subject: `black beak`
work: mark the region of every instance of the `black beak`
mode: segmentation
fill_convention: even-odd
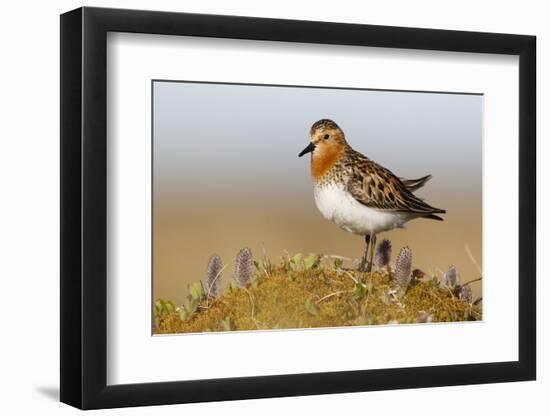
[[[315,147],[315,145],[311,142],[310,142],[307,147],[300,152],[298,156],[301,157],[306,154],[311,152],[314,151]]]

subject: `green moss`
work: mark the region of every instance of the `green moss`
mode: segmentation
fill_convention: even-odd
[[[155,319],[155,333],[171,333],[217,331],[279,329],[372,325],[394,323],[414,323],[421,321],[445,322],[481,319],[481,310],[459,298],[456,291],[440,286],[432,279],[413,280],[406,291],[399,287],[392,272],[387,269],[370,273],[339,269],[341,265],[337,263],[333,265],[316,261],[311,256],[306,258],[299,257],[283,260],[279,266],[275,266],[265,260],[256,263],[257,270],[252,284],[245,288],[238,288],[233,284],[217,299],[202,298],[198,303],[196,295],[189,297],[194,307],[190,310],[188,306],[175,310],[160,310]]]

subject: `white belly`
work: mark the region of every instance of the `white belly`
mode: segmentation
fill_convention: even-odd
[[[410,213],[385,211],[370,208],[360,203],[350,194],[341,187],[336,185],[330,185],[321,187],[314,187],[314,196],[317,207],[322,214],[324,218],[333,222],[342,229],[352,233],[362,235],[373,234],[401,227],[408,221],[418,216]]]

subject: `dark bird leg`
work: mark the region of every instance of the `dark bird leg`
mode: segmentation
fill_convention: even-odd
[[[370,235],[370,251],[369,260],[367,263],[367,271],[365,272],[371,272],[374,260],[374,252],[376,244],[376,236],[377,235],[374,234]]]
[[[364,272],[367,270],[369,249],[370,239],[370,235],[366,235],[365,238],[365,243],[366,245],[364,255],[362,259],[360,264],[359,269],[360,272]]]

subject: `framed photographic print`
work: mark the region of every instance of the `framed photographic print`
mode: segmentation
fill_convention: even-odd
[[[536,376],[535,257],[535,38],[531,36],[130,10],[82,8],[61,15],[61,401],[85,409],[531,380]]]

